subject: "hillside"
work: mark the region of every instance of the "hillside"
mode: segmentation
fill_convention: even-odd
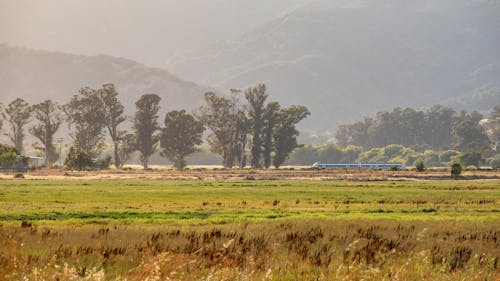
[[[114,83],[127,110],[127,114],[131,115],[135,109],[134,104],[140,95],[147,93],[155,93],[162,97],[162,104],[164,109],[179,108],[193,108],[201,104],[203,94],[208,88],[183,80],[162,69],[151,68],[139,63],[130,60],[103,55],[95,56],[86,56],[44,51],[0,45],[0,102],[5,104],[17,97],[21,97],[32,103],[41,101],[49,98],[65,104],[81,88],[87,86],[95,88],[107,83]]]
[[[273,99],[308,105],[314,113],[302,126],[311,129],[333,129],[337,124],[359,119],[363,115],[398,106],[418,107],[441,103],[468,109],[489,110],[495,103],[500,103],[500,31],[500,5],[499,1],[477,0],[410,1],[390,0],[346,1],[318,0],[305,5],[231,41],[218,42],[206,47],[190,51],[170,59],[168,68],[180,76],[224,89],[245,87],[259,82],[267,82]]]

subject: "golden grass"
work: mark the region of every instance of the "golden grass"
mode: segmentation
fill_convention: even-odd
[[[271,223],[194,226],[120,225],[45,227],[27,223],[17,226],[4,226],[0,228],[0,279],[7,280],[338,280],[497,280],[500,276],[500,237],[499,220],[486,223],[445,221],[438,224],[429,221],[357,220],[310,220],[298,219]]]

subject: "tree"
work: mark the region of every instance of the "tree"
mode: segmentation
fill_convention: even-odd
[[[135,114],[134,122],[134,126],[136,141],[136,147],[140,154],[140,159],[145,170],[148,169],[150,156],[156,152],[157,148],[157,144],[160,138],[159,134],[155,134],[158,129],[159,131],[158,120],[158,114],[160,107],[159,102],[160,104],[161,98],[155,94],[144,94],[136,103],[137,110]]]
[[[130,159],[130,155],[135,151],[137,150],[137,143],[136,138],[134,134],[126,134],[119,139],[119,143],[118,150],[120,162],[121,166],[117,168],[123,168],[123,165]]]
[[[14,145],[15,149],[20,153],[24,152],[23,151],[24,127],[30,122],[31,118],[32,108],[27,102],[20,98],[17,98],[9,104],[5,110],[2,114],[3,118],[10,124],[10,132],[7,134]]]
[[[463,169],[461,164],[457,162],[456,162],[451,165],[451,176],[455,178],[460,176],[460,173],[461,175]]]
[[[165,157],[174,163],[174,167],[180,170],[184,169],[186,165],[185,157],[197,151],[195,146],[202,144],[202,135],[205,129],[202,123],[198,121],[190,114],[186,114],[185,109],[180,111],[174,111],[168,112],[165,118],[165,126],[162,130],[160,141],[160,145],[163,149],[161,155]]]
[[[62,122],[60,107],[54,102],[50,100],[47,100],[43,102],[32,106],[35,114],[35,117],[40,123],[30,128],[30,133],[34,136],[39,139],[43,147],[41,148],[44,152],[45,158],[45,163],[48,167],[57,160],[59,156],[57,152],[53,142],[53,138],[55,134],[58,130]]]
[[[245,93],[246,100],[247,100],[250,106],[249,114],[250,118],[251,129],[252,139],[252,144],[251,153],[252,157],[251,164],[252,168],[261,168],[262,166],[261,160],[262,152],[263,141],[262,136],[262,132],[264,124],[264,104],[268,96],[266,93],[266,86],[263,84],[259,84],[258,86],[249,88]]]
[[[476,151],[467,151],[465,152],[459,156],[460,162],[464,164],[465,167],[470,166],[474,166],[478,168],[479,169],[480,168],[480,164],[483,160],[481,153],[480,153]]]
[[[355,162],[363,151],[362,147],[358,146],[348,145],[344,150],[343,154],[344,156],[344,161],[349,162]]]
[[[274,166],[278,168],[286,161],[291,152],[298,146],[297,137],[299,133],[295,126],[302,120],[307,117],[310,113],[306,106],[291,106],[290,107],[280,110],[279,116],[279,120],[275,128],[274,138],[275,148],[275,154],[273,162]]]
[[[264,127],[263,131],[264,137],[264,146],[263,150],[264,166],[267,170],[271,165],[272,159],[272,153],[274,149],[273,136],[274,129],[279,118],[280,104],[277,102],[270,102],[266,107],[264,111]]]
[[[74,128],[74,131],[70,133],[71,137],[73,138],[74,146],[88,154],[93,158],[96,158],[101,153],[103,146],[103,134],[105,115],[104,106],[98,92],[90,88],[86,87],[81,89],[78,95],[74,95],[71,99],[69,103],[64,106],[63,109],[66,115],[69,128]]]
[[[464,150],[468,150],[483,151],[488,148],[490,144],[488,138],[485,133],[483,128],[478,123],[474,122],[472,118],[466,117],[462,121],[458,122],[453,128],[452,132],[453,136],[453,142],[455,149],[463,151]]]
[[[425,171],[425,166],[424,161],[420,159],[416,161],[415,166],[417,172],[421,172]]]
[[[245,110],[240,104],[237,95],[238,91],[232,91],[230,98],[221,97],[212,92],[205,93],[205,98],[206,106],[202,106],[196,114],[197,119],[210,129],[212,133],[209,135],[207,140],[211,148],[211,151],[222,156],[223,166],[227,168],[232,168],[238,159],[241,165],[244,161],[244,150],[246,143],[246,137],[249,128]]]
[[[118,99],[117,97],[118,95],[113,84],[106,84],[98,91],[103,104],[104,114],[105,117],[103,121],[109,133],[114,146],[114,164],[116,168],[122,168],[122,162],[120,157],[119,148],[120,139],[124,136],[125,133],[126,132],[118,129],[119,125],[125,121],[126,119],[124,115],[124,107]]]

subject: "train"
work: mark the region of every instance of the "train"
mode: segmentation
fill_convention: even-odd
[[[366,169],[385,170],[396,169],[401,170],[406,169],[406,165],[399,163],[345,163],[325,162],[315,162],[312,166],[313,168],[324,169]]]

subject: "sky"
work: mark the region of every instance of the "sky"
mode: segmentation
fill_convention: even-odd
[[[233,38],[260,25],[284,12],[308,1],[309,0],[139,0],[9,0],[0,0],[0,42],[11,45],[88,55],[105,54],[133,59],[151,66],[161,66],[174,54],[183,52],[188,49],[198,48],[216,41]]]

